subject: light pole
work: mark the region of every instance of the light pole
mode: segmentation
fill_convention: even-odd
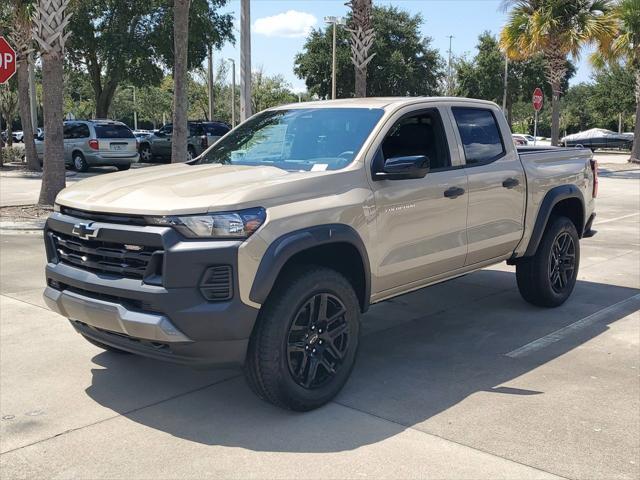
[[[324,20],[326,24],[333,25],[332,56],[332,99],[336,99],[336,47],[337,25],[345,25],[345,21],[342,17],[330,16],[326,16]]]
[[[241,0],[241,52],[240,75],[241,90],[240,101],[240,112],[241,122],[252,116],[251,75],[251,51],[250,0]]]
[[[452,95],[452,44],[452,40],[455,36],[451,35],[447,37],[449,38],[448,62],[448,95]]]
[[[502,109],[504,114],[506,115],[507,94],[508,86],[508,57],[506,53],[505,54],[505,60],[504,81],[504,87],[503,96]]]
[[[135,86],[132,87],[133,91],[133,101],[134,113],[133,111],[134,117],[134,130],[138,130],[138,124],[137,111],[136,94],[136,90]]]
[[[208,47],[208,58],[207,73],[208,95],[208,106],[209,120],[213,122],[214,112],[214,90],[213,81],[214,77],[213,72],[213,49],[210,44]]]
[[[235,60],[231,58],[228,58],[232,65],[232,79],[231,102],[231,120],[232,128],[236,127],[235,126],[235,101],[236,81],[236,77]]]

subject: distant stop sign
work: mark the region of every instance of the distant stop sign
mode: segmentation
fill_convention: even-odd
[[[16,73],[16,52],[9,44],[4,37],[0,37],[0,85],[5,83]]]
[[[533,93],[532,101],[534,110],[536,111],[540,111],[542,109],[544,101],[544,95],[541,89],[540,88],[536,88]]]

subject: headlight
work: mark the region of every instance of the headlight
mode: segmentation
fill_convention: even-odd
[[[232,212],[213,213],[200,215],[189,215],[154,217],[147,217],[147,223],[155,225],[171,226],[186,236],[192,238],[210,238],[241,239],[248,238],[263,224],[266,218],[266,213],[263,207]]]

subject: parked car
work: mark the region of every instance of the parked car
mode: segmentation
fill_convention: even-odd
[[[64,158],[66,166],[71,166],[81,172],[87,171],[92,166],[114,166],[121,170],[128,170],[132,163],[138,162],[139,157],[136,138],[131,130],[124,123],[108,120],[96,120],[76,121],[65,121],[63,129],[64,141]],[[36,150],[41,166],[43,162],[44,150],[44,135],[36,143]]]
[[[23,141],[23,135],[24,137],[23,131],[12,131],[12,139],[14,143],[19,143]],[[8,138],[8,133],[6,130],[2,132],[2,138],[4,142],[6,142]]]
[[[480,100],[441,98],[362,98],[294,104],[263,111],[233,130],[194,161],[86,179],[60,192],[44,232],[47,255],[45,301],[53,310],[70,319],[72,326],[88,341],[104,349],[131,352],[163,360],[194,365],[243,364],[249,384],[262,399],[292,410],[309,410],[325,404],[338,393],[350,375],[358,350],[361,315],[370,305],[504,261],[516,266],[517,285],[526,302],[545,307],[559,307],[571,294],[578,274],[581,238],[591,236],[597,189],[597,167],[588,149],[515,149],[505,116],[496,104]]]
[[[189,131],[187,151],[184,160],[188,161],[198,156],[209,146],[214,143],[231,129],[227,124],[220,122],[188,122]],[[156,132],[141,140],[139,149],[141,161],[146,163],[153,162],[170,162],[171,160],[173,125],[169,123],[165,125]]]
[[[515,145],[518,146],[527,146],[528,142],[526,138],[522,135],[518,134],[513,134],[512,137]]]
[[[153,133],[152,131],[148,130],[133,130],[133,135],[137,138],[139,142]]]
[[[633,142],[633,138],[623,134],[619,134],[610,130],[596,128],[566,136],[560,140],[565,147],[580,147],[589,148],[593,151],[600,148],[631,150]]]

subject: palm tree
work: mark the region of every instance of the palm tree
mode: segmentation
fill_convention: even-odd
[[[599,42],[598,49],[591,57],[591,61],[596,68],[601,69],[611,64],[623,62],[635,73],[635,90],[636,104],[635,139],[630,161],[640,162],[640,0],[622,0],[615,8],[615,16],[618,23],[615,35],[609,39]]]
[[[173,115],[172,156],[172,162],[180,162],[184,160],[187,149],[188,127],[187,123],[188,119],[188,104],[187,93],[188,71],[187,67],[188,33],[190,0],[174,0],[174,65],[173,78],[174,82]]]
[[[375,34],[371,19],[372,13],[372,0],[351,0],[346,3],[352,11],[350,28],[346,29],[351,33],[351,59],[355,68],[355,97],[366,97],[367,83],[367,65],[374,57],[375,53],[369,55],[369,51],[372,47]]]
[[[56,196],[65,186],[65,172],[63,140],[63,68],[65,43],[70,33],[63,33],[71,15],[65,13],[70,0],[38,0],[35,9],[33,19],[33,36],[39,45],[42,59],[42,81],[45,139],[44,144],[44,170],[39,200],[38,204],[47,205],[53,205]]]
[[[30,61],[32,63],[33,39],[31,29],[31,2],[27,0],[14,0],[11,30],[11,38],[16,49],[17,57],[17,75],[20,117],[23,130],[23,137],[28,170],[39,171],[40,167],[35,148],[33,125],[32,121],[29,76]]]
[[[511,9],[508,20],[501,33],[500,43],[510,59],[517,60],[531,57],[539,53],[545,58],[545,76],[552,89],[552,145],[558,145],[559,135],[559,102],[562,82],[567,72],[567,61],[569,57],[579,58],[582,47],[586,44],[602,41],[604,42],[614,34],[616,24],[612,11],[612,0],[503,0],[504,9]]]

